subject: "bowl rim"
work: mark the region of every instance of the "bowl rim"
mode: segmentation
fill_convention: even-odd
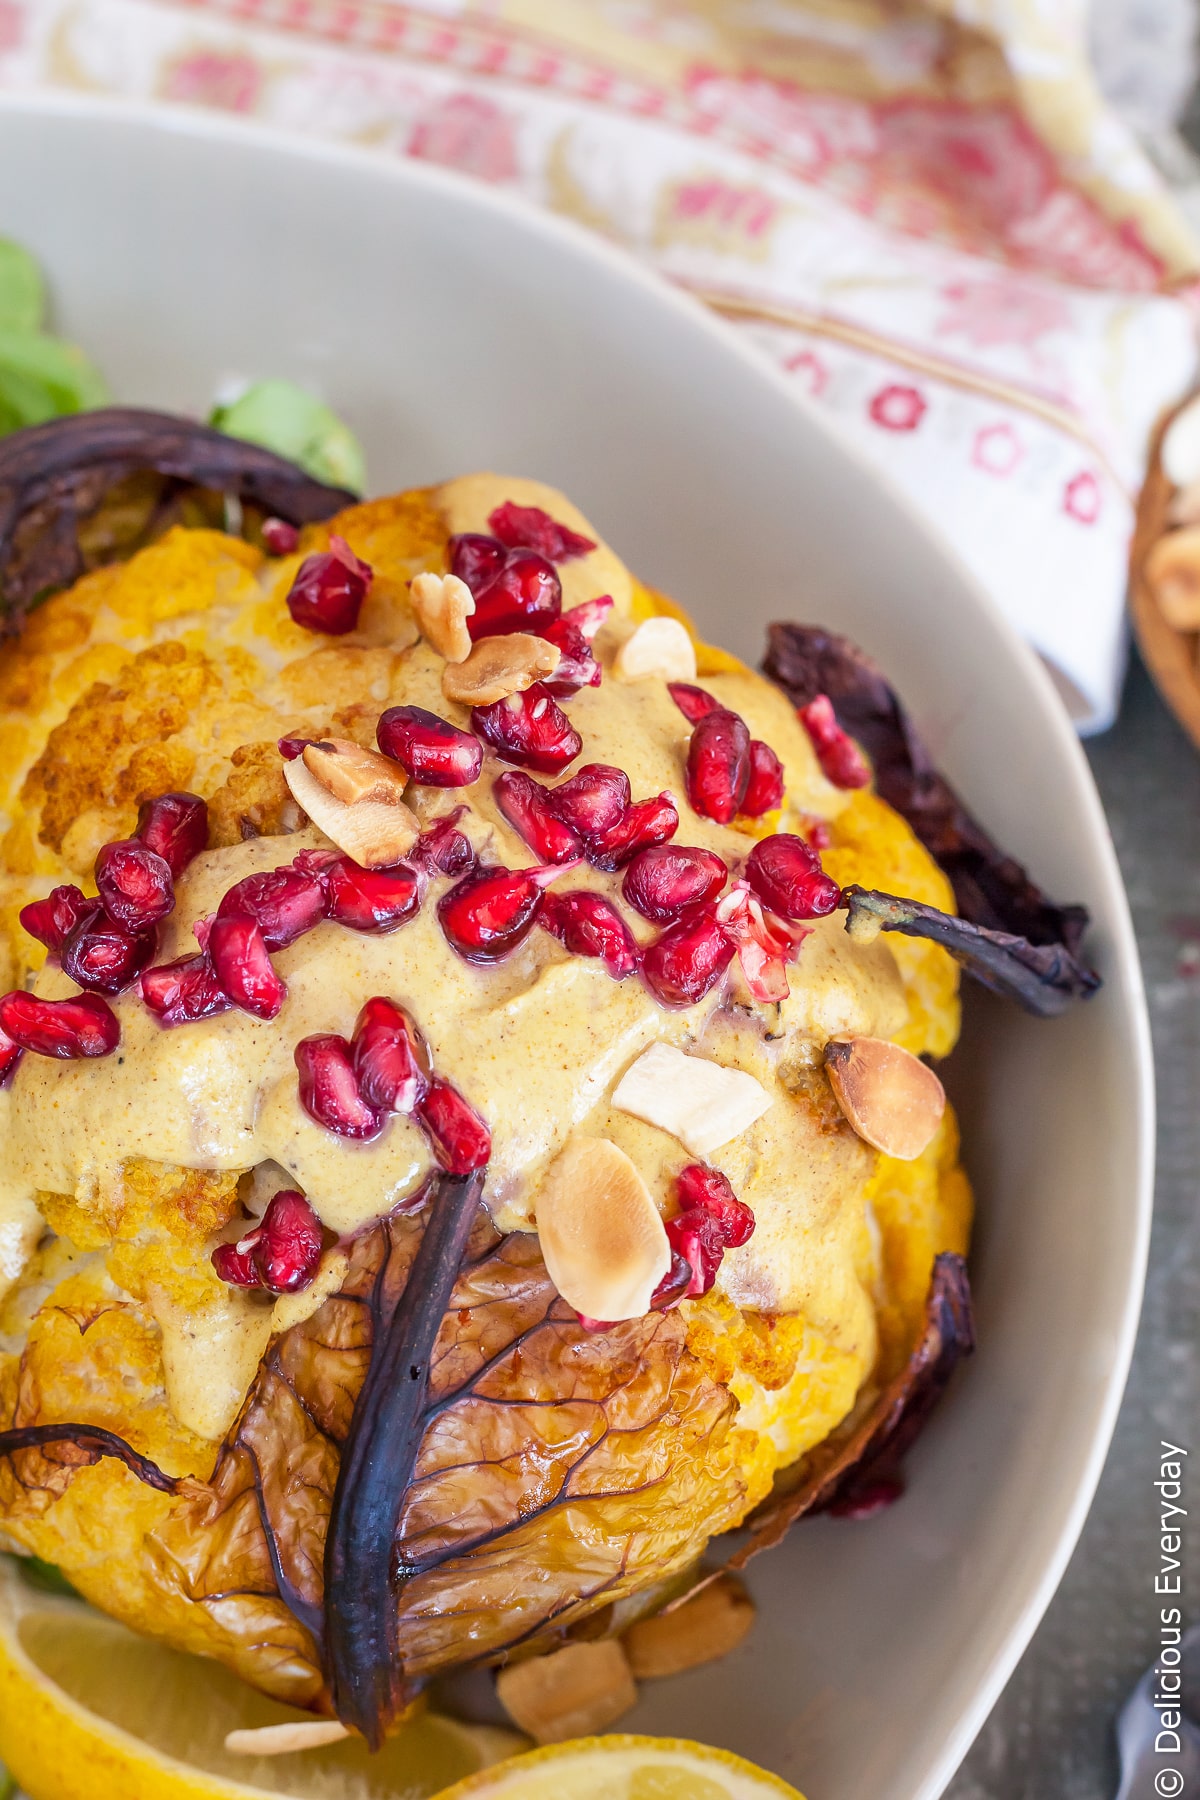
[[[6,115],[68,119],[102,127],[112,121],[241,150],[343,168],[348,174],[426,191],[468,211],[475,208],[508,218],[517,231],[533,232],[569,256],[601,266],[707,337],[715,354],[736,360],[746,379],[766,383],[803,414],[814,431],[832,441],[867,483],[882,489],[913,530],[950,569],[968,600],[1006,641],[1086,807],[1083,824],[1096,853],[1109,929],[1107,982],[1125,1004],[1136,1084],[1134,1118],[1137,1176],[1128,1223],[1130,1241],[1122,1310],[1112,1332],[1112,1357],[1102,1401],[1050,1556],[1015,1584],[1024,1589],[973,1684],[911,1800],[938,1800],[991,1712],[1055,1595],[1084,1526],[1108,1454],[1132,1359],[1144,1292],[1153,1202],[1155,1162],[1155,1095],[1152,1039],[1136,938],[1112,838],[1089,763],[1047,668],[968,568],[951,542],[917,508],[894,476],[870,462],[841,420],[821,409],[703,302],[602,236],[523,197],[441,165],[306,135],[275,124],[152,100],[40,90],[0,92],[0,123]]]

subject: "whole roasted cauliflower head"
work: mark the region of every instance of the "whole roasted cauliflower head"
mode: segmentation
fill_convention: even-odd
[[[0,1427],[23,1434],[0,1463],[0,1527],[8,1544],[57,1564],[91,1601],[143,1631],[222,1661],[275,1697],[361,1722],[343,1689],[372,1554],[389,1614],[389,1719],[424,1679],[460,1664],[533,1653],[649,1605],[899,1371],[920,1335],[935,1257],[966,1250],[971,1205],[952,1114],[926,1061],[946,1056],[958,1034],[957,965],[932,942],[847,934],[839,891],[854,882],[953,912],[950,886],[903,820],[877,797],[856,747],[730,656],[700,643],[674,606],[635,580],[566,497],[533,481],[483,474],[353,507],[273,554],[217,530],[181,528],[45,601],[0,654],[0,943],[9,1080],[0,1097]]]

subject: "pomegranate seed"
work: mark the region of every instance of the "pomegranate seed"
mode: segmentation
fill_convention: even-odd
[[[484,963],[502,959],[514,951],[527,936],[544,902],[542,888],[529,871],[513,871],[501,866],[491,866],[466,875],[438,901],[438,917],[448,942],[467,962]]]
[[[492,789],[499,810],[543,863],[561,863],[576,860],[582,855],[582,845],[578,835],[552,811],[552,798],[548,791],[526,774],[510,770],[497,778]]]
[[[28,933],[43,944],[52,955],[59,955],[68,936],[82,923],[101,911],[100,902],[94,897],[85,897],[79,888],[73,885],[55,887],[45,899],[31,903],[22,908],[19,915],[21,924]]]
[[[689,746],[686,774],[686,789],[689,802],[695,812],[718,823],[729,825],[740,811],[749,780],[749,732],[738,714],[721,707],[704,714],[694,727]]]
[[[667,1222],[666,1229],[673,1251],[687,1259],[693,1275],[685,1293],[690,1297],[709,1292],[727,1249],[748,1243],[756,1225],[753,1211],[738,1200],[726,1177],[719,1171],[700,1165],[689,1165],[676,1179],[682,1210],[676,1218]]]
[[[808,929],[789,924],[775,913],[766,913],[759,899],[744,881],[739,881],[721,901],[716,910],[718,920],[736,947],[743,976],[753,997],[769,1004],[787,999],[789,992],[786,965],[795,955]]]
[[[738,960],[749,991],[754,998],[767,1003],[777,1003],[787,998],[790,991],[784,959],[751,939],[738,945]]]
[[[207,845],[208,829],[208,810],[206,802],[198,796],[187,793],[169,793],[145,802],[139,810],[135,837],[166,862],[175,880],[190,863]]]
[[[580,629],[566,616],[541,627],[537,634],[560,649],[560,661],[552,674],[544,678],[542,684],[546,691],[559,697],[566,697],[584,687],[601,685],[602,673],[601,665],[592,654],[589,641]]]
[[[837,907],[840,895],[838,884],[822,870],[818,855],[802,837],[783,833],[770,835],[756,843],[747,861],[744,877],[763,903],[785,919],[802,920],[827,915]]]
[[[504,761],[553,775],[566,767],[582,750],[582,740],[565,715],[541,684],[535,684],[527,690],[486,706],[472,709],[472,725]]]
[[[452,1085],[435,1077],[431,1081],[416,1110],[416,1116],[428,1136],[436,1160],[449,1174],[464,1175],[484,1166],[491,1155],[491,1134],[486,1122]]]
[[[664,843],[672,837],[679,824],[679,816],[672,794],[664,793],[630,805],[619,822],[592,843],[588,859],[598,868],[611,871],[622,866],[641,850]]]
[[[691,1279],[685,1291],[686,1297],[695,1297],[708,1292],[712,1287],[723,1257],[724,1245],[721,1241],[719,1227],[703,1212],[687,1210],[666,1224],[667,1237],[673,1251],[687,1261],[691,1271]]]
[[[227,914],[213,919],[208,937],[207,952],[219,985],[235,1006],[257,1018],[267,1020],[276,1017],[286,997],[287,987],[272,965],[262,931],[254,919],[247,914]]]
[[[693,726],[708,714],[716,710],[723,710],[719,701],[706,691],[694,685],[681,682],[669,682],[668,690],[676,704]]]
[[[838,724],[832,703],[827,695],[819,694],[806,706],[798,709],[798,716],[808,732],[823,773],[832,784],[842,789],[855,789],[867,785],[871,778],[871,770],[856,743]]]
[[[308,1200],[298,1190],[280,1189],[270,1201],[259,1224],[235,1243],[219,1245],[210,1258],[219,1277],[233,1286],[265,1289],[276,1294],[295,1292],[309,1286],[318,1271],[323,1247],[321,1224]]]
[[[671,1266],[652,1294],[650,1301],[650,1310],[659,1311],[668,1310],[689,1294],[694,1275],[691,1263],[678,1250],[672,1249]]]
[[[219,1279],[231,1286],[247,1289],[258,1289],[262,1285],[255,1257],[261,1234],[260,1229],[256,1228],[235,1243],[222,1243],[212,1252],[210,1260]]]
[[[588,842],[601,838],[621,821],[630,805],[631,795],[629,779],[624,771],[612,765],[587,764],[572,777],[551,791],[551,803],[558,816]]]
[[[805,819],[805,836],[811,847],[818,852],[830,847],[833,840],[829,824],[826,820],[806,814]]]
[[[745,815],[756,818],[781,806],[783,797],[784,783],[783,765],[771,747],[761,740],[751,740],[749,751],[750,773],[741,809]]]
[[[622,883],[623,896],[642,916],[657,923],[666,923],[691,906],[708,902],[720,893],[728,874],[727,866],[715,853],[698,848],[671,844],[650,847],[639,852],[628,865]]]
[[[103,846],[95,860],[94,873],[101,900],[110,918],[133,933],[145,929],[165,918],[174,909],[175,899],[171,868],[163,856],[136,840],[123,840]]]
[[[217,917],[241,913],[252,918],[258,925],[268,950],[277,950],[290,944],[321,921],[325,915],[326,897],[323,885],[316,877],[292,866],[248,875],[228,890],[219,903]]]
[[[283,737],[276,741],[281,755],[285,760],[293,761],[300,757],[304,749],[320,741],[309,738],[299,737]]]
[[[304,874],[311,876],[322,882],[328,870],[341,859],[340,853],[331,848],[321,848],[311,847],[300,851],[293,859],[292,866]]]
[[[719,1224],[725,1245],[729,1247],[741,1247],[748,1242],[755,1229],[755,1216],[752,1209],[738,1199],[727,1177],[720,1171],[701,1164],[692,1164],[681,1170],[676,1180],[677,1193],[682,1209],[702,1209]]]
[[[495,538],[479,533],[463,533],[449,539],[450,571],[465,583],[474,595],[488,585],[499,573],[507,561],[507,549]]]
[[[513,501],[505,501],[489,515],[488,524],[497,539],[508,548],[528,548],[556,563],[587,554],[598,547],[595,542],[556,521],[543,510],[535,506],[523,506]]]
[[[268,1204],[259,1228],[260,1240],[255,1253],[255,1261],[264,1287],[275,1294],[294,1292],[310,1285],[317,1272],[323,1249],[320,1222],[308,1200],[298,1190],[284,1189],[276,1192]]]
[[[468,838],[456,828],[456,823],[468,810],[463,806],[437,820],[422,833],[411,853],[414,864],[429,874],[461,875],[474,865],[475,853]]]
[[[150,962],[157,947],[157,932],[153,929],[133,935],[107,918],[99,908],[92,916],[84,920],[66,940],[62,953],[63,972],[84,989],[110,995],[117,994],[130,985]]]
[[[309,630],[329,635],[343,635],[356,629],[362,604],[373,576],[372,568],[357,557],[342,537],[331,534],[329,551],[311,555],[300,565],[286,599],[288,609],[296,623]]]
[[[552,564],[534,552],[519,551],[510,554],[495,577],[483,587],[474,590],[475,612],[467,617],[466,624],[472,640],[499,634],[524,631],[536,634],[560,616],[562,593],[560,581]]]
[[[107,1003],[98,996],[87,993],[53,1002],[19,989],[0,998],[0,1028],[11,1043],[41,1055],[62,1059],[92,1058],[111,1054],[120,1040],[119,1022]]]
[[[141,976],[139,987],[143,1002],[165,1028],[216,1015],[229,1009],[231,1002],[220,986],[208,957],[202,954],[195,954],[146,970]]]
[[[568,951],[579,956],[601,958],[614,979],[621,979],[637,970],[640,959],[639,948],[626,923],[612,903],[598,893],[584,890],[575,890],[563,895],[547,893],[538,923],[562,942]]]
[[[264,543],[271,554],[277,556],[292,555],[298,547],[300,534],[296,526],[278,517],[268,517],[263,520],[260,530]]]
[[[383,996],[367,1000],[355,1026],[352,1047],[353,1063],[362,1096],[367,1103],[381,1111],[411,1114],[429,1087],[430,1067],[427,1045],[408,1014],[400,1006]]]
[[[396,930],[414,916],[420,906],[420,888],[416,871],[404,863],[387,868],[366,870],[347,856],[334,859],[323,874],[328,918],[351,929],[368,934],[383,935]]]
[[[294,1055],[299,1077],[299,1097],[304,1110],[317,1122],[338,1135],[359,1140],[368,1140],[377,1136],[383,1128],[383,1115],[361,1096],[353,1063],[351,1046],[343,1037],[329,1034],[309,1036],[296,1045]]]
[[[398,706],[385,711],[377,725],[377,741],[381,752],[399,763],[412,778],[421,784],[440,787],[467,786],[479,778],[484,750],[475,737],[434,713],[415,706]]]
[[[579,631],[589,644],[593,641],[614,607],[614,599],[609,595],[601,595],[573,607],[562,615],[562,622],[570,625]]]
[[[734,947],[717,923],[708,916],[702,916],[682,919],[666,929],[658,940],[642,952],[642,974],[648,988],[661,1004],[668,1007],[683,1007],[699,1002],[722,976],[734,954]]]
[[[23,1054],[22,1047],[0,1030],[0,1088],[7,1086],[11,1082]]]

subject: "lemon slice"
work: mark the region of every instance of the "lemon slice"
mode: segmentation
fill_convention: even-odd
[[[681,1739],[616,1734],[574,1740],[515,1757],[457,1784],[436,1800],[781,1800],[804,1800],[795,1788],[730,1752]]]
[[[234,1756],[223,1749],[227,1732],[312,1718],[257,1694],[216,1663],[180,1653],[137,1635],[81,1603],[37,1591],[22,1578],[15,1562],[0,1556],[0,1757],[30,1800],[236,1800],[272,1795],[313,1800],[422,1800],[528,1743],[515,1733],[459,1724],[425,1711],[417,1716],[374,1758],[357,1739],[277,1757]]]

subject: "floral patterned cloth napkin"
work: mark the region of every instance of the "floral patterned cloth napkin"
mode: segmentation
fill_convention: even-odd
[[[1014,624],[1042,652],[1081,728],[1112,720],[1124,660],[1125,553],[1150,424],[1193,375],[1200,247],[1126,126],[1103,104],[1086,59],[1084,8],[1071,0],[356,0],[0,0],[0,87],[52,86],[232,111],[283,127],[449,165],[584,222],[708,302],[841,426],[940,531]]]

